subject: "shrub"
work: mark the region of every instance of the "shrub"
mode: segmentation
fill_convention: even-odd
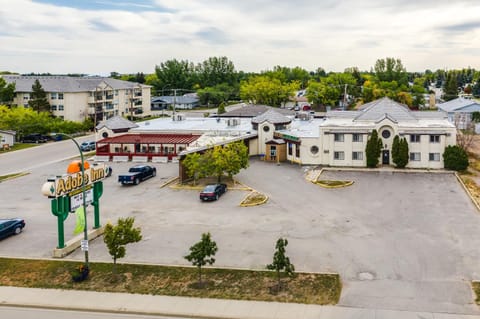
[[[447,146],[443,154],[444,164],[444,168],[457,171],[462,171],[466,169],[469,164],[468,160],[468,156],[465,150],[457,145],[452,146]]]

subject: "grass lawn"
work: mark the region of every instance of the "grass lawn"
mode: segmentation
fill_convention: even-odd
[[[69,261],[53,260],[39,260],[0,258],[0,285],[7,286],[85,290],[160,295],[199,297],[227,299],[272,301],[301,303],[325,305],[338,303],[341,290],[341,282],[338,274],[320,274],[298,273],[292,278],[285,278],[286,288],[277,294],[270,292],[276,283],[275,272],[207,268],[202,271],[204,275],[203,280],[208,283],[201,289],[195,288],[198,277],[197,268],[130,264],[117,264],[116,276],[112,272],[113,263],[90,263],[90,275],[88,279],[82,282],[76,283],[72,281],[71,272],[82,263]]]
[[[353,184],[353,181],[346,181],[328,180],[319,180],[314,183],[323,187],[330,188],[336,188],[349,186]]]
[[[480,282],[472,282],[472,288],[474,292],[476,297],[475,301],[477,305],[480,305]]]
[[[39,145],[40,144],[24,143],[16,143],[7,150],[5,150],[2,148],[0,148],[0,154],[1,154],[18,150],[34,147]]]

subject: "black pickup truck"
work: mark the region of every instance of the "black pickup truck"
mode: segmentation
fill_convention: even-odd
[[[156,168],[148,165],[137,165],[135,166],[130,168],[128,173],[121,175],[118,176],[118,180],[122,185],[127,184],[133,184],[137,185],[142,181],[149,178],[156,176]]]

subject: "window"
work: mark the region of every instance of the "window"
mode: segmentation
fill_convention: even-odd
[[[312,147],[311,145],[310,151],[313,155],[317,154],[319,151],[319,150],[318,146],[314,145]]]
[[[300,158],[300,145],[295,145],[296,157],[296,158]]]
[[[440,161],[440,153],[429,153],[429,161]]]
[[[64,94],[62,93],[58,93],[58,98],[59,100],[63,100],[64,96]]]
[[[57,99],[57,93],[51,93],[51,98],[52,100]]]
[[[264,125],[266,126],[263,126],[263,131],[265,132],[269,132],[270,128],[268,125]]]
[[[413,161],[420,161],[421,159],[421,153],[417,152],[411,152],[410,155],[410,160]]]
[[[352,152],[352,160],[363,160],[363,152]]]
[[[430,135],[430,143],[440,143],[440,135]]]
[[[387,139],[391,136],[391,132],[388,130],[383,130],[381,134],[383,138]]]
[[[23,97],[23,100],[29,100],[30,99],[30,95],[29,94],[25,94]]]
[[[334,141],[337,142],[343,142],[344,140],[344,134],[340,133],[334,133]]]
[[[363,135],[358,133],[354,133],[352,136],[353,143],[354,142],[363,142]]]
[[[420,135],[418,134],[411,134],[410,137],[410,142],[413,143],[420,143]]]
[[[293,143],[288,143],[288,155],[290,155],[290,157],[293,153]]]
[[[342,151],[337,151],[339,152],[334,152],[334,159],[337,160],[344,160],[344,152]]]
[[[57,110],[57,106],[55,105],[51,105],[51,111],[56,111]]]
[[[64,106],[62,105],[58,105],[58,109],[59,111],[63,111],[64,110]]]

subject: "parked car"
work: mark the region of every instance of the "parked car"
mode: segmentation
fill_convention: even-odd
[[[37,133],[35,133],[26,135],[22,138],[22,142],[25,143],[36,143],[36,144],[40,143],[44,143],[48,141],[48,138],[45,136],[41,134]]]
[[[204,189],[202,191],[199,196],[202,201],[214,200],[218,200],[219,197],[227,191],[227,185],[222,183],[218,183],[216,184],[212,184],[206,185]]]
[[[96,143],[93,141],[86,141],[88,142],[83,142],[80,146],[81,150],[84,151],[88,151],[95,150],[96,146]]]
[[[118,180],[122,185],[127,184],[133,184],[137,185],[142,181],[149,178],[156,176],[156,168],[148,165],[137,165],[135,166],[130,168],[128,172],[128,173],[123,174],[118,176]]]
[[[12,219],[0,219],[0,239],[2,239],[11,235],[15,235],[20,234],[25,226],[25,222],[23,219],[19,218],[14,218]]]

